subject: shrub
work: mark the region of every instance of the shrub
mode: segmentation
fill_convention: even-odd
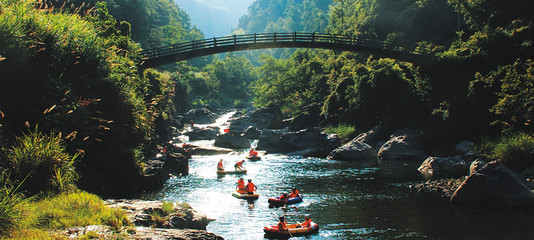
[[[31,194],[36,194],[42,192],[52,192],[56,193],[63,192],[74,189],[77,176],[73,165],[77,155],[72,156],[65,152],[65,148],[60,134],[51,133],[50,135],[43,134],[36,129],[36,130],[18,139],[18,144],[11,149],[8,155],[8,161],[11,169],[13,169],[13,179],[20,181],[26,179],[20,188],[27,191]]]

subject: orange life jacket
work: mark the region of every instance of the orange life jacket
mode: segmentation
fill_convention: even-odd
[[[288,230],[287,229],[287,227],[285,222],[279,221],[278,225],[278,229],[282,231]]]
[[[247,192],[253,192],[255,191],[257,187],[251,182],[249,182],[246,187]]]
[[[246,161],[243,160],[236,162],[235,166],[236,165],[240,167],[242,166],[242,164]]]
[[[298,190],[296,190],[290,194],[289,197],[290,198],[298,197],[299,193]]]
[[[218,161],[217,169],[224,169],[223,164],[223,163],[221,160],[219,163]]]
[[[311,222],[312,222],[311,218],[307,218],[309,219],[307,220],[301,224],[303,226],[301,227],[307,228],[311,226]]]
[[[245,182],[242,180],[238,180],[237,185],[238,189],[243,189],[247,188],[245,186]]]

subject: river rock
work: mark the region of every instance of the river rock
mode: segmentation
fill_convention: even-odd
[[[163,203],[159,201],[131,200],[116,199],[111,199],[105,201],[108,206],[125,210],[127,215],[131,222],[138,226],[155,226],[160,228],[193,229],[205,230],[207,225],[211,221],[205,215],[196,211],[186,204],[170,203],[173,204],[171,212],[165,212],[163,208]],[[163,218],[163,221],[159,220],[158,221],[152,216],[156,215]]]
[[[257,127],[249,126],[244,133],[243,136],[247,138],[248,139],[259,139],[260,135],[261,135],[261,131],[256,128]]]
[[[206,146],[200,146],[190,145],[188,148],[188,152],[192,154],[193,155],[215,155],[228,154],[233,152],[233,150],[232,149],[216,147]]]
[[[476,172],[486,165],[488,163],[486,162],[478,159],[474,161],[470,164],[469,171],[471,176],[473,174]]]
[[[241,135],[228,133],[230,134],[221,134],[216,137],[214,144],[214,146],[218,147],[234,149],[241,149],[250,148],[250,143],[247,138]]]
[[[492,162],[487,164],[482,168],[468,177],[456,191],[451,199],[451,203],[460,204],[482,206],[495,206],[518,207],[534,207],[534,195],[528,186],[526,180],[517,173],[499,162]]]
[[[391,136],[389,140],[381,147],[378,153],[378,158],[382,160],[405,160],[422,161],[427,156],[418,142],[419,137],[421,136],[421,132],[417,130],[411,129],[405,129],[394,132]]]
[[[202,108],[198,109],[192,109],[185,114],[184,119],[187,121],[193,121],[195,125],[196,124],[206,124],[213,123],[217,119],[217,115],[206,108]]]
[[[214,127],[216,128],[194,128],[189,131],[184,133],[184,135],[188,136],[190,141],[199,140],[214,140],[219,132],[219,127]]]
[[[461,140],[455,147],[455,151],[457,154],[464,155],[471,152],[475,152],[474,151],[473,143],[471,141],[465,140]]]
[[[285,133],[280,137],[280,141],[281,147],[278,151],[285,152],[305,152],[304,156],[309,157],[325,157],[331,151],[340,145],[340,139],[334,134],[326,134],[317,128],[309,128],[294,132],[289,132]]]
[[[277,130],[269,129],[263,129],[260,135],[260,137],[257,146],[256,150],[275,151],[273,152],[279,151],[280,147],[281,149],[281,144],[280,140],[283,134],[287,132],[288,132],[288,128],[284,128],[284,129]]]
[[[230,124],[229,129],[231,133],[240,134],[244,132],[249,126],[255,127],[260,130],[266,128],[274,129],[278,129],[282,128],[283,121],[282,117],[282,113],[279,107],[274,105],[272,105],[265,108],[258,109],[248,113],[243,116],[230,119]]]
[[[417,170],[426,177],[435,179],[440,178],[456,178],[462,176],[467,175],[468,169],[466,162],[462,158],[461,156],[457,156],[453,157],[428,157],[421,165]]]
[[[91,226],[79,227],[73,227],[61,230],[52,230],[46,231],[55,239],[56,237],[60,239],[94,239],[96,234],[97,239],[165,239],[188,240],[224,240],[221,236],[202,230],[188,229],[170,229],[146,227],[137,226],[133,227],[124,227],[120,229],[113,228],[109,226],[97,225],[89,225]]]
[[[164,168],[169,169],[170,173],[177,176],[184,176],[188,175],[189,171],[189,158],[180,153],[172,152],[166,154]]]
[[[380,124],[366,132],[362,133],[355,137],[352,141],[357,142],[365,143],[371,146],[376,145],[382,140],[387,137],[384,127]],[[381,147],[385,142],[380,145]]]
[[[368,159],[376,157],[376,151],[373,147],[366,143],[359,140],[359,139],[355,138],[342,146],[335,149],[328,155],[327,159],[336,160],[351,160]]]

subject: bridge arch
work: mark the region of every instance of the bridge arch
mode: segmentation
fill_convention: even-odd
[[[382,57],[386,57],[414,63],[424,63],[429,57],[417,52],[411,52],[385,47],[381,42],[374,40],[359,38],[355,36],[350,36],[316,33],[294,33],[268,33],[224,36],[191,41],[168,46],[144,50],[141,53],[143,60],[140,65],[141,69],[156,67],[174,62],[220,53],[248,50],[275,48],[318,48],[367,53],[373,54]]]

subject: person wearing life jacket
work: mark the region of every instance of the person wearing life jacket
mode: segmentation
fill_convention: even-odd
[[[248,184],[247,182],[246,188],[247,194],[254,194],[254,193],[257,189],[257,187],[253,184],[251,179],[248,179]]]
[[[309,228],[311,225],[312,221],[308,214],[306,214],[305,217],[305,221],[301,223],[300,223],[296,226],[299,226],[305,228]]]
[[[256,157],[258,153],[256,153],[258,152],[253,149],[255,148],[251,148],[251,150],[249,152],[249,156]]]
[[[278,228],[278,230],[282,231],[286,231],[288,230],[287,226],[287,222],[284,216],[280,216],[282,217],[279,217],[279,222],[277,226]]]
[[[279,199],[280,199],[281,202],[286,203],[287,203],[288,199],[289,198],[287,193],[282,193],[282,194]]]
[[[294,198],[299,196],[299,191],[295,188],[293,188],[291,193],[289,194],[289,198]]]
[[[220,159],[220,160],[217,165],[217,170],[224,170],[223,163],[223,159]]]
[[[245,183],[243,179],[244,178],[240,178],[237,183],[236,189],[237,188],[239,193],[246,193],[246,188]]]
[[[243,167],[242,166],[245,161],[246,160],[242,160],[237,162],[236,162],[234,166],[234,167],[236,171],[241,170],[243,170]]]

